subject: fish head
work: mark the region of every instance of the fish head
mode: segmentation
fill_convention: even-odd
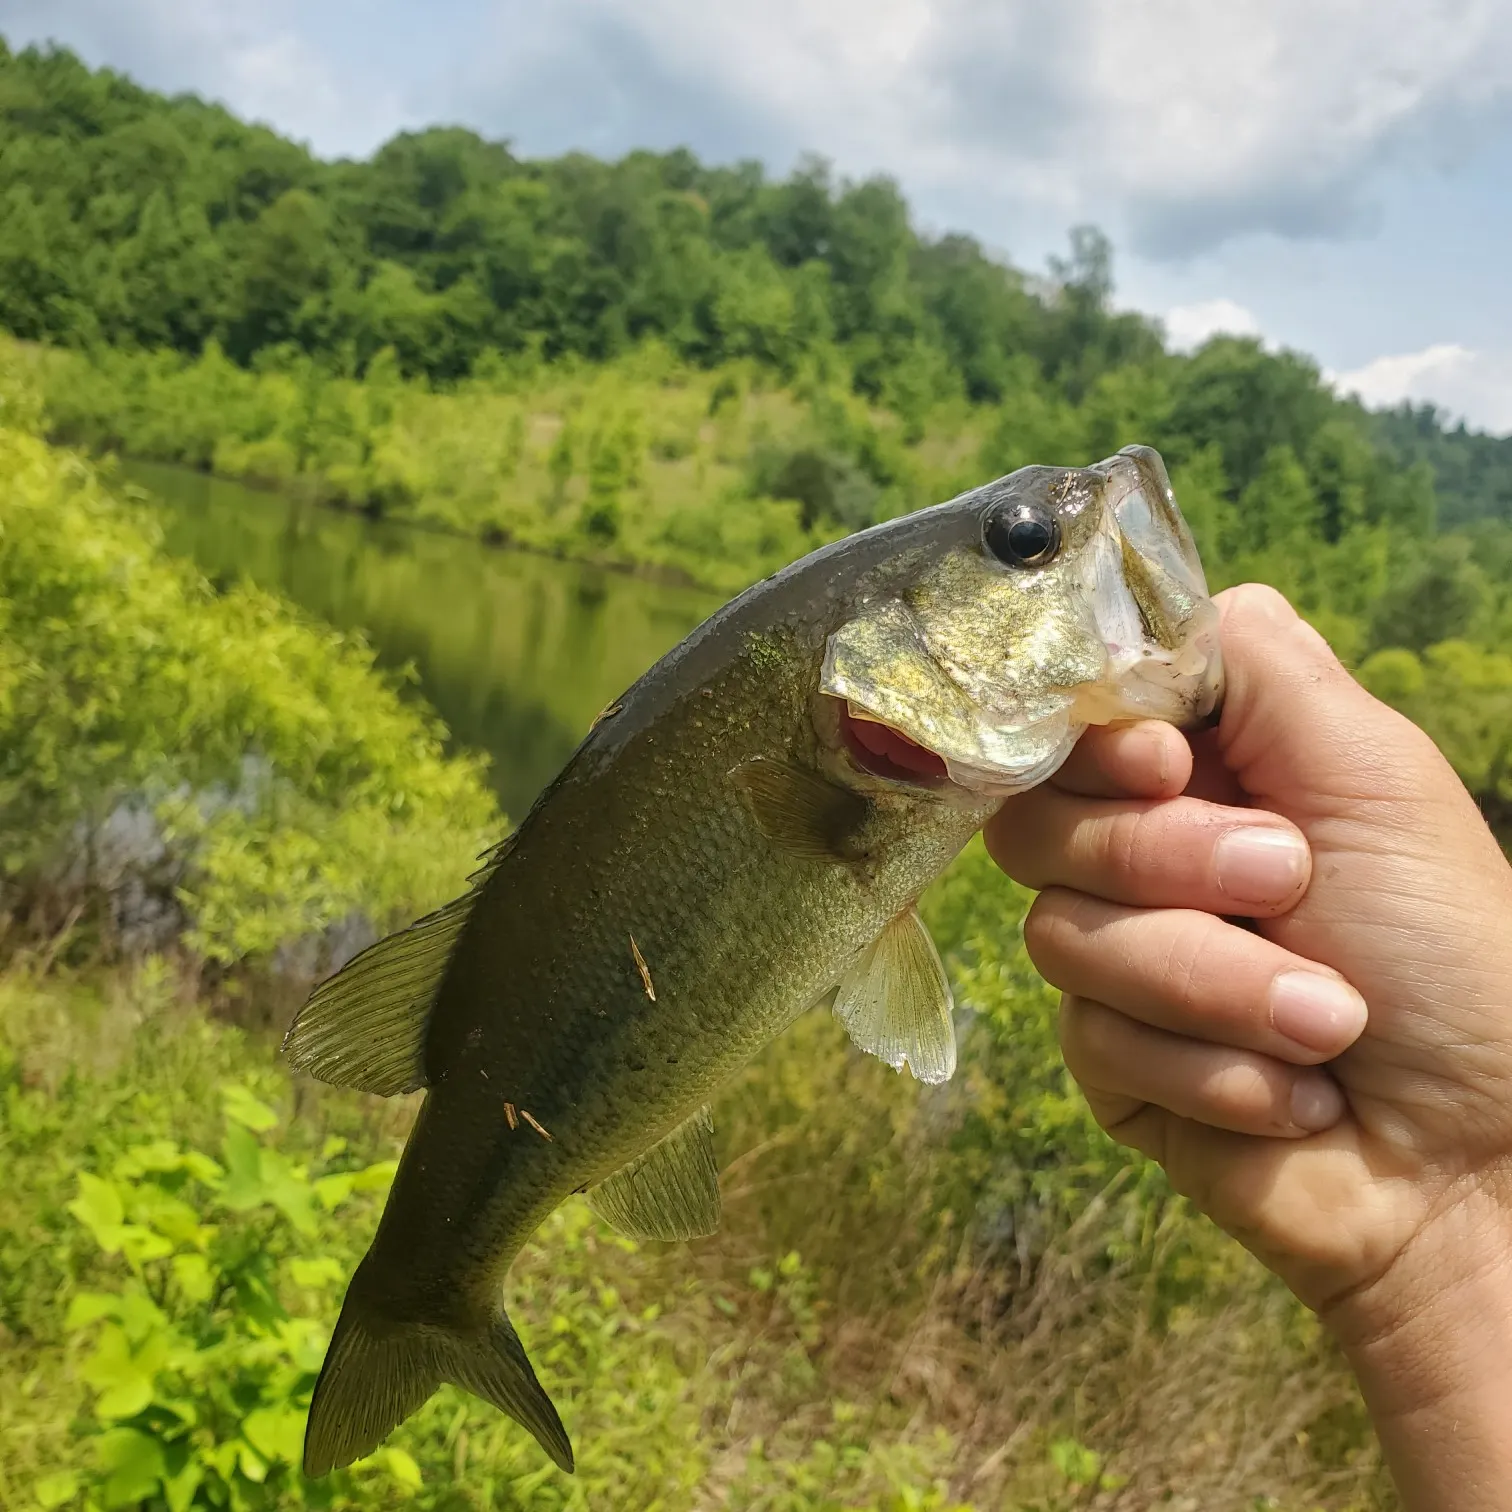
[[[1153,449],[1135,445],[1088,469],[1029,467],[943,506],[950,529],[935,529],[929,549],[915,551],[903,574],[860,602],[854,614],[827,638],[820,689],[839,711],[833,718],[851,760],[874,777],[1007,796],[1043,781],[1061,764],[1086,726],[1148,717],[1188,727],[1210,717],[1222,694],[1217,608],[1211,601],[1193,538],[1178,508],[1164,464]]]

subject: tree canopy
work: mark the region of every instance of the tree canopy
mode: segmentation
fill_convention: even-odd
[[[699,366],[750,357],[790,378],[809,364],[843,371],[856,393],[916,416],[940,400],[1011,404],[1032,387],[1076,406],[1101,397],[1116,408],[1135,387],[1177,454],[1218,446],[1230,496],[1237,498],[1284,445],[1312,476],[1330,532],[1341,531],[1349,498],[1327,479],[1364,465],[1342,454],[1363,447],[1389,459],[1391,474],[1420,461],[1433,473],[1445,522],[1512,517],[1512,444],[1448,428],[1431,408],[1375,417],[1333,395],[1307,358],[1222,338],[1188,360],[1167,352],[1158,322],[1112,308],[1112,248],[1094,227],[1077,228],[1067,254],[1037,279],[991,256],[969,235],[921,235],[896,184],[883,176],[850,183],[813,157],[779,181],[754,162],[708,167],[687,150],[633,152],[613,163],[578,153],[534,161],[460,126],[401,133],[364,161],[322,161],[301,146],[190,95],[166,98],[57,47],[13,51],[0,39],[0,325],[23,337],[67,345],[169,348],[194,356],[213,340],[242,365],[292,347],[340,373],[359,374],[387,347],[406,375],[444,384],[503,352],[608,359],[652,338]]]

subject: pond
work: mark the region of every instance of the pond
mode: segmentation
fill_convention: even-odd
[[[243,578],[284,595],[313,615],[340,628],[362,630],[385,667],[414,666],[418,688],[445,720],[457,744],[486,752],[492,759],[492,782],[508,814],[516,820],[563,764],[598,713],[720,603],[716,595],[526,553],[492,549],[467,539],[364,518],[176,467],[128,461],[123,477],[160,499],[168,545],[222,585]]]

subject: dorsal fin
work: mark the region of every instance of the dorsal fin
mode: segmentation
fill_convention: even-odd
[[[480,890],[508,855],[516,838],[512,834],[482,857],[483,865],[471,876],[469,891],[418,922],[375,943],[315,989],[290,1026],[281,1047],[292,1067],[324,1081],[384,1096],[410,1092],[425,1086],[424,1053],[427,1024],[445,968]]]

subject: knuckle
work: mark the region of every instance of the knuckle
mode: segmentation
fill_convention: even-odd
[[[1208,917],[1200,914],[1183,914],[1176,920],[1158,955],[1157,978],[1163,995],[1186,1010],[1208,1006],[1201,991],[1204,965],[1210,943]]]
[[[1117,1036],[1117,1014],[1100,1004],[1066,995],[1062,1000],[1059,1021],[1059,1034],[1063,1057],[1077,1081],[1094,1080],[1099,1087],[1107,1087],[1107,1077],[1101,1073],[1116,1061],[1114,1047]]]
[[[1138,875],[1145,867],[1149,859],[1149,827],[1145,821],[1145,812],[1138,810],[1129,810],[1116,815],[1104,823],[1099,855],[1091,858],[1095,864],[1108,868],[1125,877]]]
[[[1225,621],[1236,619],[1270,627],[1288,624],[1299,618],[1286,596],[1270,585],[1259,583],[1244,583],[1229,589],[1217,596]]]

